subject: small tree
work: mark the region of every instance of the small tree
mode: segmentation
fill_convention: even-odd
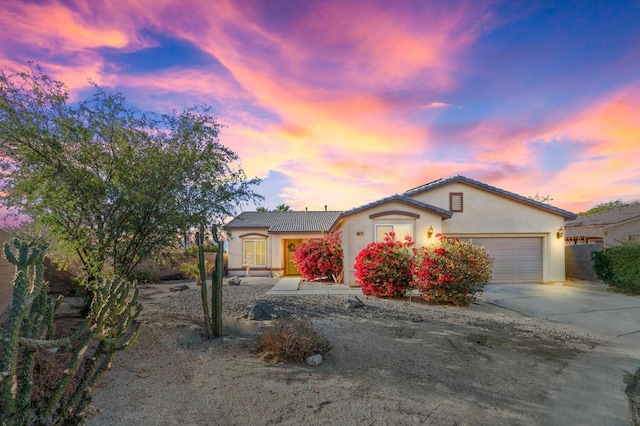
[[[279,212],[286,212],[290,211],[290,206],[285,204],[281,204],[277,206],[276,207],[274,211]]]
[[[411,285],[412,247],[415,241],[407,235],[404,242],[396,240],[395,233],[386,234],[383,242],[371,242],[357,255],[355,265],[355,273],[356,283],[362,288],[363,294],[384,297],[403,296]]]
[[[233,214],[239,204],[262,198],[253,192],[252,187],[259,183],[258,179],[247,180],[243,171],[236,167],[238,156],[219,142],[220,125],[206,104],[170,114],[147,113],[130,106],[121,94],[108,92],[96,86],[91,97],[72,104],[64,84],[50,78],[37,67],[0,70],[0,200],[33,219],[34,225],[44,229],[59,251],[78,258],[90,279],[105,271],[125,277],[144,259],[160,256],[163,248],[180,246],[180,237],[187,230],[202,223],[216,223]]]
[[[293,255],[293,260],[299,272],[305,279],[312,280],[325,279],[330,278],[336,283],[342,282],[344,277],[343,266],[343,252],[341,244],[341,231],[334,234],[330,233],[319,239],[312,239],[305,241],[298,245]]]
[[[477,293],[481,291],[486,283],[490,279],[492,259],[483,247],[478,246],[466,241],[460,241],[456,239],[449,239],[442,235],[438,235],[439,245],[414,249],[414,259],[412,271],[414,285],[421,293],[426,300],[457,305],[467,305],[475,300]]]

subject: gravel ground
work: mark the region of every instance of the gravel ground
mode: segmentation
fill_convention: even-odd
[[[169,293],[167,285],[150,286],[140,292],[144,306],[139,342],[118,357],[95,393],[87,422],[91,425],[163,425],[182,424],[197,425],[344,424],[367,425],[427,424],[444,425],[486,425],[543,424],[546,396],[569,360],[598,343],[594,339],[548,321],[525,317],[480,301],[467,308],[434,306],[418,301],[363,298],[365,306],[358,309],[346,309],[347,296],[266,296],[266,291],[276,282],[272,279],[244,278],[241,286],[224,286],[224,338],[208,341],[203,339],[200,293],[196,287],[180,293]],[[260,331],[271,323],[240,319],[244,307],[259,300],[272,303],[288,315],[309,318],[314,326],[331,341],[333,348],[321,366],[265,362],[252,351]]]

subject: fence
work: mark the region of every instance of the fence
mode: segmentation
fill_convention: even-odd
[[[591,281],[599,281],[593,268],[591,253],[595,251],[602,251],[602,246],[601,242],[596,244],[578,244],[565,246],[565,275],[569,278]]]

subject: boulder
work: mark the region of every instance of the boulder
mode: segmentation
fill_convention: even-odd
[[[350,296],[345,305],[346,309],[354,309],[361,308],[365,306],[364,302],[356,296],[354,295],[355,296]]]
[[[235,276],[228,279],[227,284],[230,286],[236,286],[240,285],[241,281],[241,279],[237,276]]]
[[[308,356],[305,360],[306,364],[310,365],[311,366],[316,366],[320,365],[323,361],[323,358],[321,354],[313,354],[315,355]]]
[[[169,291],[174,292],[179,292],[190,289],[188,285],[177,285],[172,287],[171,288],[170,286]]]
[[[262,301],[258,301],[252,305],[247,306],[242,313],[241,317],[251,320],[261,321],[268,320],[272,320],[277,318],[281,316],[281,309],[268,302]]]

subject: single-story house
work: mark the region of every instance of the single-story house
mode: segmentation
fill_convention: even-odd
[[[338,211],[299,211],[265,212],[249,211],[242,213],[231,221],[226,227],[231,233],[231,238],[228,242],[228,271],[230,275],[242,275],[249,269],[251,275],[267,275],[282,276],[299,274],[295,265],[292,260],[293,252],[304,239],[319,238],[324,234],[331,231],[333,225],[342,212]]]
[[[419,247],[434,244],[438,233],[451,237],[470,240],[485,247],[494,259],[492,282],[550,282],[563,281],[565,277],[563,225],[565,220],[577,217],[572,213],[483,183],[466,177],[457,175],[446,179],[441,179],[377,201],[343,212],[244,212],[230,222],[227,228],[233,233],[229,245],[229,273],[242,275],[248,262],[253,264],[251,271],[280,275],[295,275],[297,271],[290,261],[290,254],[302,239],[317,237],[327,232],[341,231],[345,268],[345,284],[355,285],[354,272],[355,257],[369,242],[381,240],[387,232],[394,231],[399,239],[409,234]]]
[[[565,222],[566,229],[565,238],[568,244],[578,244],[601,243],[606,247],[618,245],[625,241],[640,241],[640,203],[634,203],[617,208],[602,212],[584,216]]]

